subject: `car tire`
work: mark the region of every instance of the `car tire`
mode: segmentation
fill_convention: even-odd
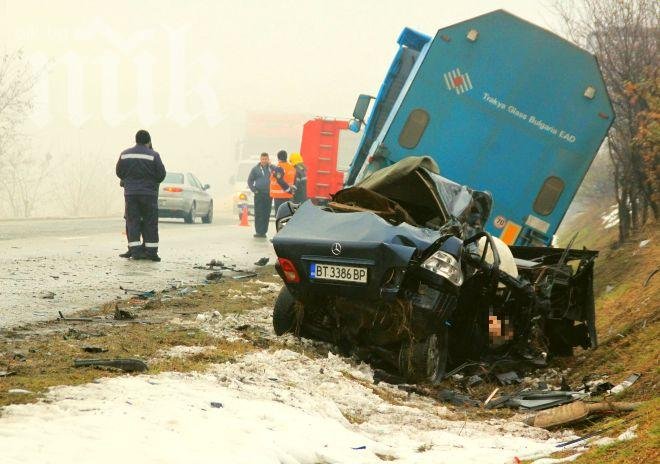
[[[210,202],[208,211],[206,215],[202,217],[202,221],[204,224],[208,224],[212,223],[213,219],[213,202]]]
[[[195,202],[193,202],[190,209],[188,213],[184,218],[184,222],[188,224],[192,224],[195,220],[196,208]]]
[[[296,301],[287,288],[283,287],[280,291],[275,303],[273,313],[273,327],[276,335],[280,336],[288,332],[293,332],[295,325],[296,314],[295,307]]]
[[[422,382],[426,382],[434,384],[439,383],[444,377],[446,370],[448,355],[448,329],[444,325],[440,330],[423,340],[412,343],[402,343],[399,355],[399,367],[401,374],[413,383]]]

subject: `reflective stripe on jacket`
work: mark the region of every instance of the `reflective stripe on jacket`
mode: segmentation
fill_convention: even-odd
[[[149,195],[158,196],[158,185],[165,179],[166,171],[159,154],[145,145],[137,145],[122,152],[116,164],[116,174],[122,181],[125,195]]]
[[[270,196],[273,198],[292,198],[293,194],[292,187],[294,184],[296,172],[294,167],[290,163],[286,162],[280,161],[277,167],[273,167],[270,186]]]

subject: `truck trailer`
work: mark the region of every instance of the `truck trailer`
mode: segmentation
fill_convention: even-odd
[[[364,122],[370,96],[362,95],[358,98],[351,127],[365,124],[362,138],[349,170],[346,183],[349,187],[374,172],[411,156],[429,156],[437,162],[443,176],[476,189],[490,192],[494,198],[493,212],[485,229],[509,245],[544,246],[550,243],[614,119],[613,109],[595,56],[554,34],[501,9],[440,29],[433,38],[405,27],[398,39],[398,50],[373,103],[369,118]]]

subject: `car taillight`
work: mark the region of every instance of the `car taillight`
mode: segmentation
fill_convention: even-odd
[[[285,279],[288,283],[299,283],[300,279],[299,275],[294,265],[290,260],[283,258],[279,258],[278,260],[284,275]]]
[[[162,190],[169,192],[178,193],[183,191],[183,189],[179,187],[166,187]]]

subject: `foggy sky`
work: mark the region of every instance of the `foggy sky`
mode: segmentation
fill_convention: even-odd
[[[499,8],[550,29],[557,21],[545,1],[461,1],[427,0],[404,3],[399,0],[267,1],[73,1],[0,0],[0,37],[6,51],[22,49],[41,76],[34,93],[38,103],[28,128],[34,150],[48,151],[56,157],[75,152],[97,157],[108,164],[110,176],[118,153],[132,143],[134,132],[141,127],[148,129],[169,170],[186,169],[221,185],[233,170],[235,141],[242,137],[247,112],[291,113],[349,118],[358,93],[375,94],[397,48],[395,40],[405,25],[432,36],[441,27]],[[272,152],[280,148],[296,151],[297,147],[263,147]]]

